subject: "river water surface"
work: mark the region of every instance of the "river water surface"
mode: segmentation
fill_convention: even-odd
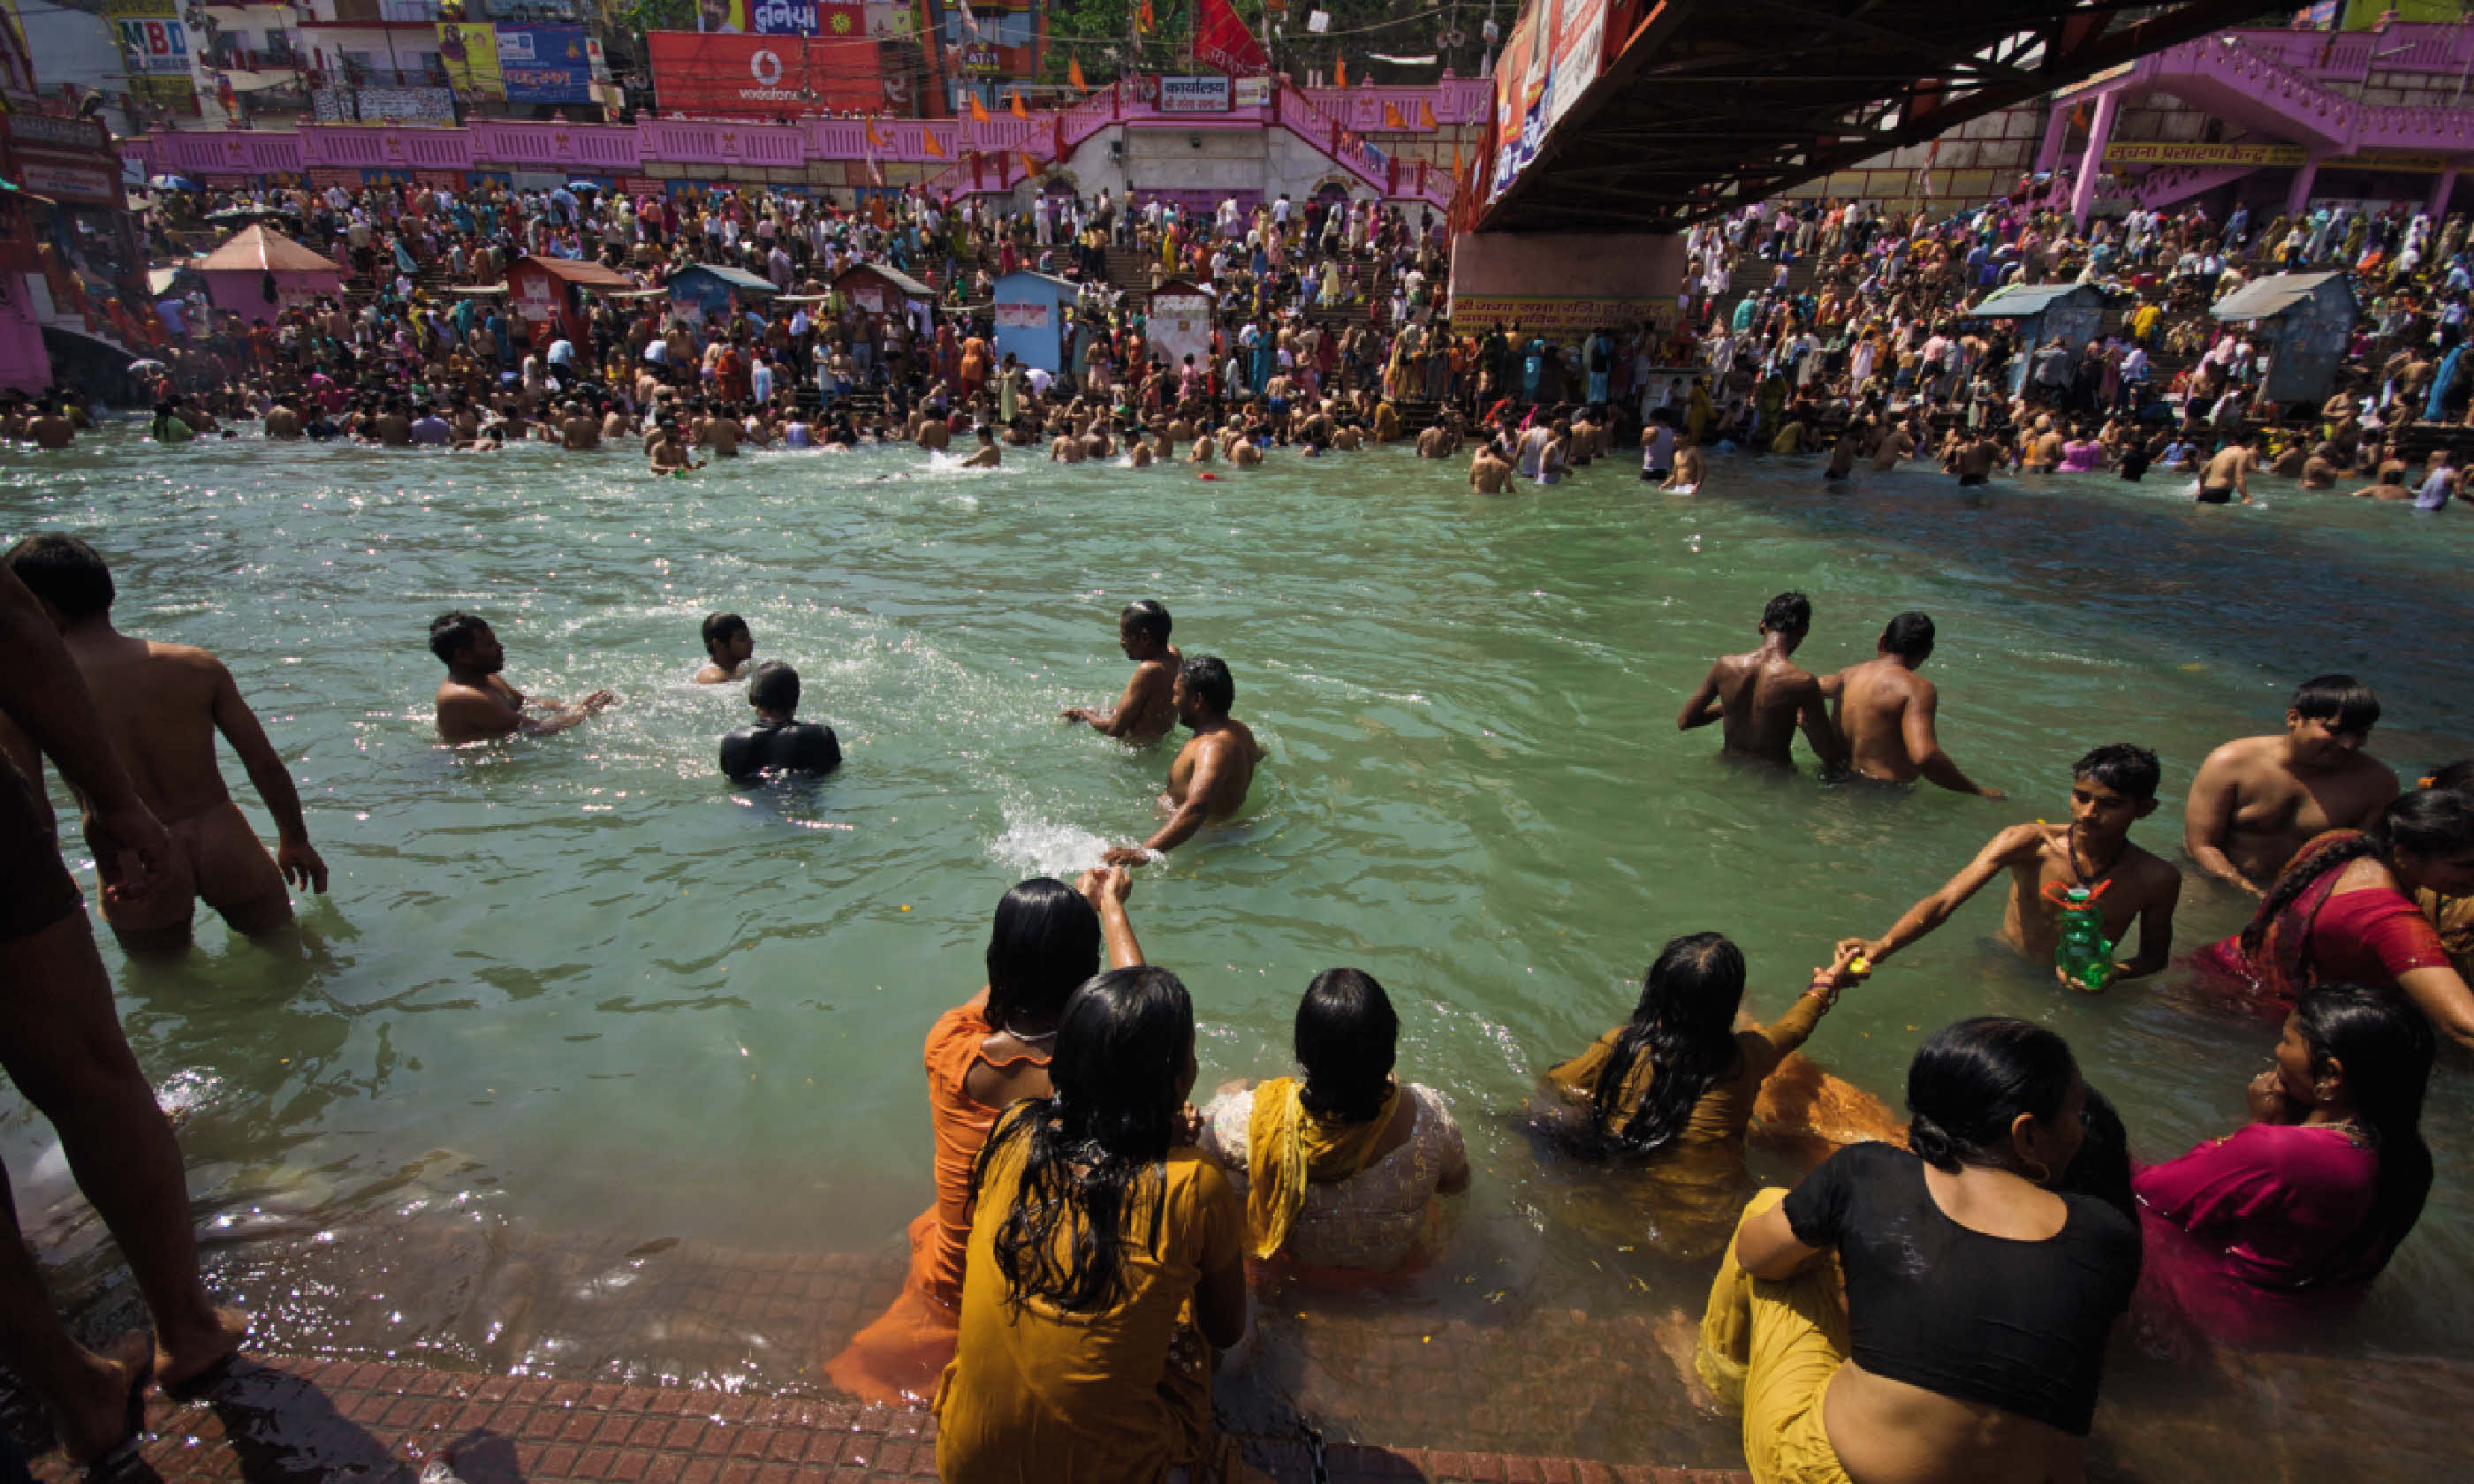
[[[1204,1083],[1284,1071],[1289,1017],[1311,973],[1343,963],[1373,972],[1402,1011],[1402,1072],[1449,1097],[1478,1174],[1451,1259],[1395,1294],[1267,1305],[1260,1391],[1370,1442],[1730,1463],[1733,1428],[1687,1406],[1669,1355],[1710,1269],[1650,1257],[1621,1187],[1540,1150],[1519,1114],[1535,1075],[1627,1015],[1642,967],[1668,935],[1715,927],[1745,946],[1756,1016],[1781,1012],[1837,935],[1879,932],[2005,824],[2066,810],[2069,761],[2092,744],[2129,739],[2163,755],[2165,802],[2138,838],[2174,857],[2182,793],[2210,746],[2275,727],[2294,681],[2338,668],[2373,680],[2387,707],[2371,749],[2406,771],[2474,751],[2474,537],[2464,520],[2270,486],[2265,509],[2195,509],[2173,482],[2056,481],[1965,491],[1919,471],[1827,490],[1807,463],[1724,463],[1697,500],[1653,493],[1620,458],[1558,490],[1472,497],[1460,472],[1391,450],[1223,475],[1030,462],[966,474],[910,449],[758,454],[687,481],[651,481],[634,456],[521,449],[475,458],[235,442],[159,449],[125,430],[0,465],[0,535],[75,530],[113,561],[125,630],[211,647],[230,664],[299,779],[333,889],[304,910],[298,951],[254,947],[206,918],[187,962],[136,969],[105,945],[139,1059],[175,1100],[218,1272],[261,1312],[268,1349],[815,1389],[815,1347],[761,1335],[682,1350],[621,1325],[590,1341],[503,1315],[507,1253],[618,1252],[607,1284],[699,1255],[860,1254],[880,1289],[930,1185],[918,1048],[929,1021],[977,990],[989,911],[1007,885],[1149,832],[1168,751],[1129,751],[1054,718],[1122,684],[1113,614],[1135,596],[1167,603],[1182,648],[1226,658],[1244,717],[1272,751],[1244,816],[1140,873],[1131,910],[1146,949],[1195,992]],[[2360,1318],[2308,1356],[2118,1361],[2098,1454],[2115,1472],[2233,1479],[2304,1466],[2315,1438],[2376,1433],[2474,1391],[2474,1191],[2464,1180],[2469,1077],[2443,1066],[2426,1121],[2440,1174],[2428,1212]],[[1987,1010],[2033,1017],[2067,1035],[2151,1159],[2233,1128],[2274,1029],[2205,1013],[2172,974],[2076,999],[1994,944],[2001,907],[1991,892],[1839,1006],[1808,1049],[1895,1105],[1904,1063],[1924,1030]],[[1849,789],[1727,767],[1672,718],[1712,655],[1748,646],[1764,599],[1790,586],[1813,598],[1812,669],[1867,658],[1882,621],[1911,607],[1937,620],[1944,744],[2011,802]],[[715,738],[747,719],[740,687],[691,686],[700,618],[722,608],[749,618],[763,658],[791,660],[847,761],[813,790],[749,793],[716,777]],[[567,698],[609,686],[624,704],[567,735],[451,753],[434,744],[426,620],[456,606],[495,621],[517,686]],[[0,1091],[0,1149],[61,1271],[117,1303],[41,1121]],[[2244,904],[2195,879],[2177,923],[2183,951],[2239,927]],[[1430,1382],[1486,1388],[1484,1409],[1401,1401]],[[406,1232],[481,1233],[482,1257],[440,1257]]]

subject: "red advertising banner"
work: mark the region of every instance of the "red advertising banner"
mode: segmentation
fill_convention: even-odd
[[[884,96],[875,40],[654,31],[646,36],[659,110],[753,118],[791,117],[826,110],[873,110],[883,106]]]
[[[1235,77],[1268,73],[1270,61],[1259,40],[1249,30],[1228,0],[1198,0],[1198,22],[1193,42],[1193,54],[1197,61]]]

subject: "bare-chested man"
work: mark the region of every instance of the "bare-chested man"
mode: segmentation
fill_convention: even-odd
[[[570,400],[564,405],[560,430],[562,447],[569,451],[597,451],[601,445],[602,430],[600,421],[589,415],[578,401]]]
[[[1722,752],[1751,757],[1783,768],[1792,766],[1791,739],[1799,727],[1827,769],[1844,763],[1844,750],[1829,719],[1819,680],[1792,662],[1791,655],[1808,634],[1811,612],[1810,601],[1801,592],[1785,592],[1769,600],[1758,628],[1762,642],[1755,651],[1719,658],[1686,705],[1676,723],[1682,731],[1723,721]]]
[[[1701,451],[1694,437],[1687,431],[1678,435],[1673,467],[1668,477],[1661,486],[1661,490],[1684,494],[1694,494],[1707,476],[1706,457]]]
[[[56,398],[47,395],[36,401],[35,413],[26,425],[26,436],[41,447],[48,449],[64,449],[74,443],[75,428],[70,419],[62,414]]]
[[[2002,792],[1972,781],[1941,749],[1935,728],[1937,687],[1915,672],[1933,653],[1936,633],[1928,616],[1912,610],[1896,616],[1885,628],[1877,646],[1877,658],[1842,670],[1821,682],[1823,693],[1835,702],[1835,723],[1856,775],[1880,781],[1911,781],[1919,777],[1950,790],[2001,801]]]
[[[1084,446],[1079,436],[1069,428],[1052,440],[1050,457],[1052,462],[1072,463],[1085,462]]]
[[[122,635],[109,621],[115,587],[104,560],[85,541],[62,534],[30,536],[9,553],[9,565],[44,605],[77,666],[140,798],[170,834],[172,848],[154,891],[133,901],[104,900],[105,917],[131,954],[179,953],[187,949],[196,901],[202,897],[235,931],[257,937],[283,925],[293,917],[286,881],[325,893],[328,870],[309,841],[296,785],[228,670],[206,650]],[[231,745],[278,828],[279,848],[271,858],[225,785],[214,745],[218,731]],[[40,756],[14,732],[8,737],[15,763],[28,778],[39,778]]]
[[[262,434],[267,439],[277,441],[298,441],[303,438],[304,429],[302,416],[291,404],[291,394],[277,394],[262,421]]]
[[[1492,443],[1482,443],[1475,451],[1469,467],[1468,482],[1471,488],[1479,493],[1498,494],[1503,492],[1512,473],[1512,465],[1497,455]]]
[[[714,612],[703,621],[700,634],[709,660],[692,675],[693,682],[701,684],[724,683],[740,679],[755,651],[751,630],[742,617],[735,612]]]
[[[449,671],[436,693],[436,722],[443,741],[451,746],[514,734],[543,735],[571,728],[614,704],[618,697],[606,690],[596,690],[575,706],[543,698],[527,698],[501,678],[506,653],[486,621],[459,610],[441,614],[429,627],[429,647]],[[527,715],[527,708],[538,708],[542,715]]]
[[[1105,863],[1116,867],[1155,861],[1208,823],[1227,818],[1243,806],[1257,764],[1266,755],[1248,727],[1227,715],[1233,702],[1233,680],[1222,659],[1205,654],[1182,661],[1171,695],[1179,721],[1195,733],[1175,760],[1160,805],[1172,812],[1168,821],[1139,847],[1119,847],[1106,851]]]
[[[2046,893],[2053,887],[2088,887],[2102,916],[2106,939],[2119,948],[2135,921],[2141,933],[2136,956],[2112,963],[2101,986],[2063,980],[2085,993],[2163,969],[2171,959],[2172,915],[2178,900],[2182,874],[2171,864],[2128,841],[2130,826],[2154,811],[2161,771],[2154,754],[2128,744],[2113,744],[2086,753],[2074,766],[2068,825],[2038,822],[2010,826],[1997,834],[1966,868],[1902,916],[1886,934],[1877,940],[1844,939],[1838,948],[1855,947],[1877,965],[1938,927],[1974,895],[2006,869],[2012,877],[2001,938],[2032,961],[2051,963],[2060,939],[2060,908]]]
[[[2372,688],[2349,676],[2331,673],[2307,681],[2295,691],[2286,715],[2285,734],[2235,739],[2216,749],[2200,766],[2185,806],[2185,850],[2204,871],[2255,896],[2261,895],[2307,840],[2327,830],[2368,826],[2399,791],[2392,770],[2362,751],[2381,710]]]
[[[1071,707],[1061,713],[1064,719],[1088,724],[1108,736],[1145,745],[1166,735],[1177,719],[1177,708],[1173,698],[1176,675],[1183,657],[1171,643],[1172,618],[1163,605],[1148,598],[1129,604],[1120,612],[1120,647],[1136,667],[1117,704],[1109,708]]]
[[[2256,433],[2246,433],[2227,444],[2210,459],[2202,471],[2196,501],[2202,504],[2229,504],[2238,495],[2241,503],[2251,503],[2246,477],[2256,464]]]

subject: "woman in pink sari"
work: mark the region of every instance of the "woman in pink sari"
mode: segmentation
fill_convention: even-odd
[[[2401,795],[2366,831],[2333,830],[2309,841],[2278,876],[2251,922],[2242,933],[2200,951],[2193,961],[2203,979],[2268,1010],[2289,1011],[2308,985],[2324,982],[2398,986],[2419,1006],[2441,1037],[2474,1047],[2474,994],[2456,969],[2433,923],[2418,910],[2413,894],[2425,888],[2444,897],[2474,894],[2474,798],[2456,790],[2429,789]]]
[[[2267,1337],[2358,1297],[2416,1223],[2432,1182],[2434,1164],[2417,1128],[2437,1042],[2421,1010],[2394,988],[2324,983],[2303,989],[2275,1051],[2275,1065],[2247,1087],[2251,1123],[2172,1161],[2140,1169],[2133,1180],[2145,1233],[2147,1292],[2165,1298],[2204,1333],[2233,1342]]]

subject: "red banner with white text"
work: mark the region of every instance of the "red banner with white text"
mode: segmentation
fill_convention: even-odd
[[[868,38],[652,32],[646,37],[658,107],[661,111],[766,119],[837,110],[876,111],[885,107],[877,42]]]
[[[1268,73],[1269,59],[1261,43],[1235,12],[1229,0],[1198,0],[1197,29],[1194,36],[1193,56],[1198,62],[1235,77]]]

